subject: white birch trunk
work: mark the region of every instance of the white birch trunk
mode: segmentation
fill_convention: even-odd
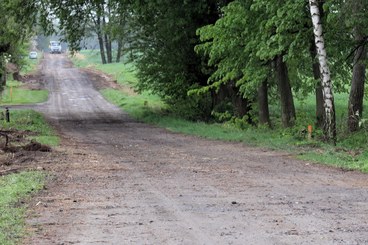
[[[309,0],[310,10],[314,29],[315,41],[316,49],[320,67],[320,74],[321,74],[324,105],[325,114],[324,131],[325,136],[328,141],[332,140],[336,144],[336,125],[334,103],[334,99],[332,89],[332,84],[330,75],[330,71],[328,66],[325,45],[324,41],[321,21],[319,8],[318,4],[318,0]]]

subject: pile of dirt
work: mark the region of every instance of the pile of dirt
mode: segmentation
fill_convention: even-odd
[[[39,156],[45,157],[41,154],[38,153],[47,153],[52,152],[52,148],[46,145],[40,143],[33,140],[29,140],[28,136],[34,136],[35,132],[25,131],[11,130],[7,131],[1,130],[0,133],[0,150],[0,176],[6,174],[12,173],[18,171],[18,169],[22,169],[30,167],[32,168],[37,162],[35,159]]]
[[[33,136],[36,134],[35,133],[28,131],[8,130],[0,130],[0,148],[3,149],[9,146],[9,144],[17,144],[15,145],[24,144],[27,140],[25,139],[29,136]]]
[[[36,72],[26,75],[22,76],[22,77],[21,81],[25,84],[21,87],[32,90],[40,90],[45,89],[45,79],[41,72]]]
[[[0,176],[31,170],[43,170],[51,171],[59,166],[54,162],[61,163],[64,161],[65,155],[63,152],[53,151],[42,151],[43,149],[38,146],[33,145],[28,148],[34,151],[29,151],[22,149],[18,148],[16,152],[0,152]]]
[[[15,146],[5,146],[1,149],[6,153],[15,153],[21,151],[37,151],[46,152],[50,152],[52,151],[51,147],[39,143],[34,141],[31,141],[31,142],[25,145]]]
[[[22,147],[23,150],[28,151],[37,151],[46,152],[50,152],[52,151],[51,147],[50,147],[46,145],[44,145],[40,143],[32,141],[32,142]]]
[[[117,81],[111,76],[104,73],[100,71],[98,71],[92,68],[83,68],[81,69],[85,74],[93,83],[94,87],[98,90],[100,90],[106,88],[110,88],[117,89],[119,88],[119,84],[117,84]]]

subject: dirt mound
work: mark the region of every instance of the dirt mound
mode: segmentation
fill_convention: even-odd
[[[32,142],[22,147],[23,150],[28,151],[37,151],[46,152],[50,152],[52,151],[51,147],[50,147],[46,145],[41,144],[37,142]]]
[[[23,146],[6,146],[2,148],[3,151],[7,153],[15,153],[23,150],[26,151],[37,151],[46,152],[50,152],[53,150],[49,146],[41,144],[37,142],[32,142]]]
[[[23,131],[11,130],[7,131],[1,130],[0,133],[0,150],[3,150],[0,154],[0,176],[18,171],[20,169],[28,168],[32,168],[38,163],[37,159],[41,156],[42,157],[47,157],[43,154],[48,153],[52,151],[51,147],[44,145],[33,140],[30,141],[27,137],[36,134],[33,132],[27,131]]]
[[[32,90],[40,90],[45,89],[45,80],[43,76],[40,72],[36,72],[24,76],[23,75],[21,81],[25,84],[21,85],[25,88]]]

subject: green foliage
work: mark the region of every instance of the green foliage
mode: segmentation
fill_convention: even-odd
[[[0,78],[4,72],[6,63],[10,61],[21,66],[22,64],[22,60],[21,56],[28,53],[26,50],[28,46],[27,41],[31,38],[33,25],[36,20],[38,1],[16,0],[2,0],[0,3]]]
[[[20,74],[23,75],[29,74],[37,70],[39,62],[43,57],[43,53],[41,52],[38,53],[37,59],[29,59],[28,56],[29,54],[27,50],[27,54],[22,56],[22,60],[21,62],[22,66],[20,66]]]
[[[311,60],[309,53],[310,40],[312,37],[310,19],[306,7],[307,2],[302,0],[294,1],[268,1],[261,0],[252,1],[232,1],[230,4],[223,8],[223,16],[213,25],[208,25],[198,30],[202,43],[196,46],[196,51],[209,57],[209,65],[216,67],[210,78],[210,87],[218,88],[222,84],[235,80],[243,93],[247,95],[254,93],[260,83],[270,76],[271,70],[270,62],[278,55],[285,54],[285,58],[290,64],[297,63],[302,63],[309,59],[307,64],[311,64]],[[300,71],[308,72],[311,77],[311,65],[308,67],[304,67],[300,66]],[[294,78],[294,84],[298,79],[299,71]]]
[[[197,28],[214,22],[218,17],[218,1],[176,1],[174,5],[170,0],[157,0],[155,1],[144,1],[136,2],[133,8],[134,12],[134,16],[133,23],[140,28],[134,35],[135,40],[132,44],[137,68],[138,86],[139,91],[149,91],[160,96],[174,111],[179,110],[182,115],[191,114],[189,117],[206,118],[210,110],[206,109],[197,109],[206,106],[207,100],[207,95],[202,98],[198,98],[198,96],[188,97],[188,91],[193,88],[206,84],[208,76],[204,71],[206,66],[201,57],[194,52],[194,47],[199,41],[196,32]],[[178,109],[185,105],[186,108]],[[195,110],[200,114],[195,115]],[[206,112],[207,115],[200,115]],[[204,102],[204,104],[197,104]]]
[[[28,197],[33,193],[43,188],[45,176],[42,172],[22,172],[22,173],[5,176],[0,177],[0,244],[9,245],[18,244],[20,240],[25,234],[25,223],[24,219],[25,215],[25,210],[23,206],[18,203]]]
[[[210,120],[211,110],[211,98],[207,93],[207,96],[193,95],[184,97],[180,99],[170,100],[165,101],[170,105],[170,114],[176,117],[180,117],[187,120],[195,121],[199,120],[206,121]]]
[[[282,150],[288,151],[298,155],[298,157],[311,162],[326,163],[348,169],[357,169],[368,172],[368,160],[367,147],[368,131],[364,130],[356,134],[351,139],[346,133],[345,109],[348,96],[346,93],[335,95],[339,142],[336,148],[326,145],[319,140],[322,136],[322,131],[319,129],[313,129],[313,138],[308,141],[307,129],[308,125],[314,125],[315,119],[315,100],[314,95],[310,95],[302,97],[296,101],[298,115],[295,127],[285,129],[275,122],[272,129],[268,127],[264,126],[253,127],[245,123],[246,118],[236,118],[229,111],[229,107],[225,105],[217,111],[221,111],[221,113],[213,113],[214,118],[221,123],[213,123],[195,122],[183,119],[181,115],[178,116],[168,113],[165,103],[162,102],[159,97],[146,93],[141,94],[137,93],[128,93],[118,90],[106,89],[101,92],[108,100],[117,105],[136,119],[170,129],[174,131],[213,139],[243,142],[248,145],[263,147],[271,149]],[[98,68],[104,71],[108,71],[111,75],[122,73],[118,82],[127,86],[128,82],[124,82],[124,73],[126,64],[121,64],[117,66],[105,65]],[[278,103],[273,103],[270,107],[274,121],[277,122],[279,115],[274,112],[278,110]],[[83,64],[88,67],[88,54]],[[96,59],[92,57],[93,64]],[[134,73],[129,75],[134,77]]]

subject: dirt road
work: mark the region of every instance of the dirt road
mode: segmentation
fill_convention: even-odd
[[[64,139],[53,162],[44,168],[52,170],[56,177],[50,182],[48,189],[35,198],[28,223],[33,236],[25,240],[25,244],[220,244],[368,244],[368,176],[354,172],[348,172],[298,161],[283,153],[247,147],[241,144],[213,141],[177,134],[132,120],[116,107],[106,102],[94,88],[88,76],[73,68],[63,55],[46,55],[43,70],[50,92],[50,100],[39,108],[58,129]]]

